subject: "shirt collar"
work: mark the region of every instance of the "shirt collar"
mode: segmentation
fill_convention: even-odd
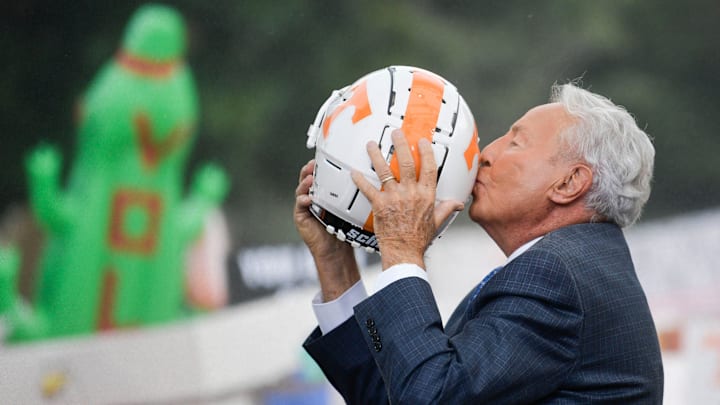
[[[513,260],[525,252],[529,249],[540,240],[545,236],[543,235],[542,235],[524,244],[517,249],[509,256],[508,257],[504,265],[505,266],[511,262]]]

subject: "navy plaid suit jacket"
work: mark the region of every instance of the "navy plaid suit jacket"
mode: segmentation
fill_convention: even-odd
[[[627,245],[620,228],[613,224],[595,223],[568,226],[550,233],[492,277],[468,306],[469,295],[460,304],[444,328],[429,284],[417,277],[396,281],[357,305],[352,318],[324,336],[316,329],[303,345],[347,402],[360,404],[393,403],[424,404],[500,403],[587,404],[591,403],[662,404],[663,372],[657,335],[644,293],[637,279]]]

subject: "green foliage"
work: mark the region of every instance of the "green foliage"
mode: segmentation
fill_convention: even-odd
[[[350,83],[367,72],[392,64],[416,65],[437,72],[455,83],[473,110],[483,144],[504,133],[511,123],[532,106],[548,100],[550,84],[582,77],[584,85],[626,106],[654,138],[657,150],[655,187],[645,216],[657,216],[716,205],[720,200],[720,171],[713,156],[720,148],[720,121],[716,117],[720,84],[720,8],[711,0],[601,1],[384,1],[347,2],[302,0],[258,1],[172,1],[189,24],[189,58],[200,92],[201,117],[199,136],[191,162],[213,159],[230,172],[233,185],[227,208],[237,244],[295,240],[290,215],[298,168],[313,155],[304,146],[306,129],[329,92]],[[21,156],[44,138],[60,144],[70,162],[75,138],[72,116],[73,102],[105,60],[113,55],[121,39],[122,28],[138,3],[74,2],[70,5],[47,1],[13,6],[3,14],[7,35],[0,36],[6,58],[0,74],[3,142],[2,205],[28,198],[21,168]]]

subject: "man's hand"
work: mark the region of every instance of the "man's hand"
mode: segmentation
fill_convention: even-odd
[[[309,195],[309,191],[313,183],[313,172],[315,164],[314,160],[311,160],[301,168],[299,180],[295,193],[296,197],[296,201],[294,209],[294,222],[299,233],[313,255],[322,257],[334,254],[343,244],[343,243],[324,230],[321,223],[314,217],[309,210],[312,201]]]
[[[435,200],[437,181],[437,167],[430,142],[422,137],[418,143],[421,163],[419,175],[416,175],[415,166],[409,146],[404,135],[399,129],[392,133],[392,139],[399,165],[399,179],[386,180],[394,176],[375,142],[368,142],[367,150],[378,177],[383,182],[382,189],[378,190],[359,173],[354,171],[352,175],[354,182],[371,203],[374,217],[374,230],[380,248],[383,270],[400,263],[413,263],[425,269],[423,257],[425,252],[435,235],[437,227],[454,212],[463,209],[463,203],[455,201],[444,201],[435,206]]]
[[[308,192],[313,182],[313,172],[315,163],[312,159],[300,170],[299,183],[295,191],[296,199],[293,216],[296,228],[309,249],[315,261],[324,302],[330,301],[340,296],[346,290],[356,283],[360,278],[359,272],[352,248],[349,244],[338,240],[332,235],[325,231],[321,223],[310,213],[309,208],[312,202]]]

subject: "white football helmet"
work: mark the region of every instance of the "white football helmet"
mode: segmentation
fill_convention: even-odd
[[[310,193],[312,199],[311,212],[327,229],[339,239],[372,252],[379,249],[373,230],[373,218],[370,203],[355,185],[350,176],[353,169],[362,173],[369,182],[380,189],[381,185],[365,148],[371,139],[377,142],[395,177],[399,178],[398,165],[390,135],[393,130],[401,129],[405,135],[416,163],[416,172],[419,167],[418,140],[424,137],[431,141],[438,170],[436,202],[449,199],[467,201],[473,187],[479,164],[479,151],[477,131],[472,113],[454,86],[438,75],[416,67],[393,66],[368,74],[349,86],[333,92],[321,107],[314,122],[308,129],[307,148],[316,148],[314,178]],[[456,217],[456,213],[438,229],[438,238]]]

